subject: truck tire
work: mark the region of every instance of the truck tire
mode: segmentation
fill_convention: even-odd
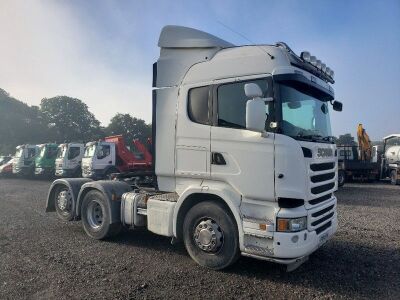
[[[117,235],[120,231],[122,226],[121,222],[110,224],[111,218],[109,214],[110,209],[109,204],[103,193],[97,190],[90,190],[85,196],[82,203],[81,210],[81,216],[84,229],[87,234],[91,237],[99,240],[111,237]]]
[[[339,170],[338,173],[338,186],[340,187],[344,185],[346,180],[344,179],[346,179],[345,172],[343,170]]]
[[[240,255],[238,233],[237,225],[231,213],[223,206],[216,202],[206,201],[197,204],[190,209],[185,217],[183,227],[183,238],[185,246],[190,256],[200,265],[211,269],[218,270],[226,268],[236,262]]]
[[[60,219],[65,221],[69,221],[73,220],[74,216],[74,212],[75,204],[72,197],[71,190],[65,185],[59,184],[61,185],[56,186],[54,193],[54,201],[57,215]]]
[[[396,170],[392,170],[390,174],[390,181],[392,185],[395,185],[400,184],[400,181],[398,180],[397,179],[397,172]]]

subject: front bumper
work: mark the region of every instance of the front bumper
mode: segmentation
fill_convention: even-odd
[[[102,179],[104,176],[104,170],[96,169],[89,169],[86,168],[82,169],[82,177],[86,178],[97,179]]]
[[[54,173],[54,168],[48,167],[36,167],[35,170],[35,175],[38,176],[52,176]]]
[[[338,224],[336,213],[334,217],[331,221],[332,223],[330,227],[321,232],[317,233],[315,230],[313,231],[304,230],[299,232],[290,233],[276,232],[274,235],[274,256],[280,258],[296,258],[309,255],[315,251],[329,240],[334,234],[337,230]]]
[[[75,171],[75,169],[65,169],[59,168],[61,169],[56,169],[55,172],[55,176],[62,177],[70,177],[74,175]]]
[[[295,218],[307,215],[307,229],[297,232],[281,232],[275,231],[275,225],[271,223],[264,232],[259,230],[254,230],[250,232],[249,227],[258,228],[259,224],[252,226],[246,224],[247,228],[244,228],[244,243],[242,251],[243,255],[287,265],[297,264],[305,261],[307,257],[333,237],[338,227],[338,222],[336,208],[337,198],[332,195],[330,199],[310,209],[306,210],[305,208],[288,209],[278,212],[275,217],[288,217]],[[252,221],[257,223],[257,220]]]
[[[26,166],[22,167],[14,167],[12,173],[13,171],[13,174],[25,176],[30,175],[34,173],[33,167],[31,166]]]

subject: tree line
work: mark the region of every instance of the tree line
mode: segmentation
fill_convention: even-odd
[[[28,143],[31,144],[37,144],[49,142],[61,143],[66,142],[85,142],[97,140],[110,135],[123,134],[126,144],[132,146],[132,139],[138,139],[145,143],[147,138],[151,136],[151,124],[147,124],[144,120],[134,117],[129,114],[118,113],[112,118],[108,126],[103,127],[86,105],[82,100],[66,96],[58,96],[50,98],[45,98],[41,100],[40,106],[30,106],[12,97],[4,90],[0,88],[0,154],[13,154],[17,145]],[[353,136],[349,133],[334,138],[335,143],[339,145],[357,145]]]
[[[132,145],[132,139],[139,139],[144,143],[151,134],[151,124],[147,124],[144,120],[134,117],[129,114],[117,113],[106,127],[102,126],[93,113],[89,111],[88,107],[82,100],[66,96],[58,96],[50,98],[45,98],[41,100],[40,106],[30,106],[12,97],[4,90],[0,88],[0,155],[14,154],[16,146],[22,144],[37,144],[51,142],[59,143],[68,142],[86,142],[100,139],[110,135],[123,134],[127,145]]]

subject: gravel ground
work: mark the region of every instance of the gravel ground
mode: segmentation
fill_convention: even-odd
[[[50,182],[12,179],[0,179],[0,299],[30,298],[34,299],[119,298],[278,298],[292,299],[329,298],[381,298],[400,299],[400,186],[392,186],[385,184],[348,184],[337,192],[339,207],[339,229],[335,237],[311,256],[309,261],[293,272],[288,273],[279,265],[242,257],[233,267],[221,272],[211,271],[198,266],[190,258],[181,244],[172,246],[169,239],[143,231],[127,232],[111,240],[100,242],[87,238],[79,222],[60,222],[54,213],[44,213],[45,201]]]

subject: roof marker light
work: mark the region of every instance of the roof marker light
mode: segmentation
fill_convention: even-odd
[[[330,72],[330,75],[333,79],[334,77],[334,71],[332,69]]]
[[[310,63],[315,66],[316,64],[317,60],[315,56],[310,56]]]
[[[310,62],[310,56],[311,58],[310,52],[306,51],[301,52],[301,55],[300,55],[302,59],[306,62]]]
[[[324,63],[323,62],[321,66],[322,72],[325,72],[326,70],[326,64]]]
[[[329,77],[330,75],[331,69],[328,67],[326,67],[326,73]]]
[[[316,67],[319,69],[321,69],[322,64],[321,60],[317,60],[316,63]]]

